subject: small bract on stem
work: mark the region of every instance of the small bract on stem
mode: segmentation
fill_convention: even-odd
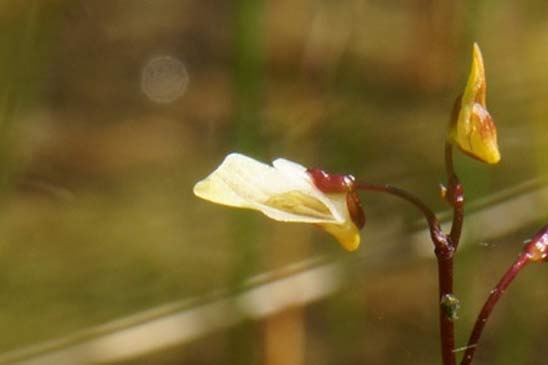
[[[217,203],[229,206],[256,210],[277,221],[310,223],[322,228],[333,236],[348,251],[355,251],[360,246],[360,231],[365,225],[365,215],[358,192],[381,192],[400,198],[416,207],[424,216],[427,222],[437,262],[438,276],[438,306],[441,356],[443,365],[457,365],[454,328],[460,303],[454,292],[454,257],[459,246],[464,220],[464,188],[454,168],[453,153],[455,148],[479,161],[489,164],[497,164],[501,158],[498,148],[496,128],[486,106],[486,80],[482,54],[478,45],[473,44],[472,65],[464,91],[456,100],[451,115],[444,153],[447,184],[441,187],[442,198],[451,206],[453,212],[450,232],[444,232],[436,215],[420,198],[402,189],[386,184],[374,184],[368,181],[356,180],[352,175],[332,174],[320,169],[308,169],[296,163],[283,159],[276,159],[271,166],[237,153],[229,154],[218,168],[194,186],[194,192],[198,197]],[[522,269],[530,263],[548,262],[548,226],[544,226],[525,247],[489,295],[474,325],[461,365],[471,365],[484,328],[494,308],[510,284]]]

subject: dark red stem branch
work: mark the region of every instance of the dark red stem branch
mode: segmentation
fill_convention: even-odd
[[[516,260],[506,273],[503,276],[495,288],[491,291],[489,296],[476,320],[475,324],[468,342],[467,347],[462,360],[461,365],[469,365],[471,364],[480,338],[487,321],[491,314],[495,306],[507,288],[523,267],[525,267],[530,261],[528,253],[524,251]]]

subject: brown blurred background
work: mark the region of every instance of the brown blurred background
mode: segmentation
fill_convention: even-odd
[[[192,185],[216,167],[228,152],[238,151],[266,161],[282,156],[307,166],[348,173],[377,182],[387,182],[412,190],[441,213],[447,209],[439,198],[438,183],[443,181],[443,147],[448,118],[454,100],[464,87],[474,40],[481,45],[486,65],[489,109],[496,121],[503,161],[494,168],[458,155],[456,163],[473,214],[457,264],[457,293],[463,305],[458,324],[458,343],[463,345],[482,301],[522,244],[548,216],[548,197],[544,189],[548,167],[548,6],[544,0],[508,1],[249,0],[223,1],[128,0],[102,1],[3,1],[0,10],[0,363],[219,364],[438,364],[435,263],[409,242],[422,229],[419,213],[388,196],[363,195],[368,221],[359,253],[348,255],[330,237],[310,226],[278,224],[255,213],[210,205],[192,196]],[[478,354],[477,364],[544,364],[548,267],[528,267],[496,310]],[[210,303],[229,303],[218,319],[192,323],[198,334],[184,340],[176,328],[147,326],[171,315],[197,313]],[[282,287],[290,299],[270,298],[271,290],[253,292],[280,279],[311,271],[314,285]],[[110,347],[93,346],[114,333],[125,339]],[[122,335],[142,325],[142,344]],[[315,269],[334,264],[338,269],[316,276]],[[251,308],[237,304],[261,297]],[[51,360],[50,354],[66,354]]]

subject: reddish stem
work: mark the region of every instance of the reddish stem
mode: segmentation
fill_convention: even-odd
[[[407,191],[385,184],[380,185],[367,183],[362,181],[356,181],[355,188],[359,190],[368,191],[384,192],[401,198],[411,203],[422,212],[426,219],[429,226],[430,234],[433,242],[435,246],[436,254],[446,257],[452,256],[453,251],[449,244],[446,236],[442,230],[439,221],[431,209],[418,198]]]
[[[499,299],[504,293],[507,288],[523,267],[525,267],[530,261],[529,254],[525,251],[521,253],[513,264],[503,276],[499,282],[491,292],[480,313],[477,318],[469,340],[462,360],[461,365],[469,365],[471,364],[480,338],[487,321]]]
[[[447,195],[449,203],[453,206],[453,217],[450,234],[449,233],[450,241],[456,251],[459,244],[462,230],[464,213],[464,193],[462,185],[454,170],[453,159],[453,144],[448,142],[447,141],[445,148],[445,160],[448,183],[448,190]]]
[[[453,160],[453,152],[452,154],[453,149],[453,145],[451,142],[447,141],[445,147],[445,160],[446,174],[448,178],[449,182],[450,182],[452,176],[455,176]]]
[[[439,300],[438,304],[440,309],[439,312],[440,336],[442,357],[444,365],[456,365],[456,356],[454,350],[455,346],[454,325],[453,318],[447,313],[442,304],[442,299],[448,295],[453,295],[453,257],[445,258],[437,257],[439,290]]]
[[[442,305],[442,298],[453,295],[453,260],[454,248],[450,243],[447,236],[443,233],[438,219],[428,206],[427,206],[417,197],[401,189],[388,185],[378,185],[357,181],[354,188],[366,191],[374,191],[387,193],[403,199],[409,202],[419,209],[424,214],[429,226],[431,238],[434,244],[438,267],[439,289],[439,307],[441,346],[442,357],[444,365],[456,365],[456,357],[454,351],[454,325],[451,318],[444,309]]]

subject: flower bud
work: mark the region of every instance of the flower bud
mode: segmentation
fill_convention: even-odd
[[[499,162],[501,158],[498,148],[496,128],[486,106],[486,88],[485,73],[482,55],[478,45],[474,43],[472,65],[467,83],[463,94],[457,102],[456,107],[458,111],[456,119],[452,120],[448,137],[450,141],[454,143],[465,153],[483,162],[491,164],[495,164]]]

